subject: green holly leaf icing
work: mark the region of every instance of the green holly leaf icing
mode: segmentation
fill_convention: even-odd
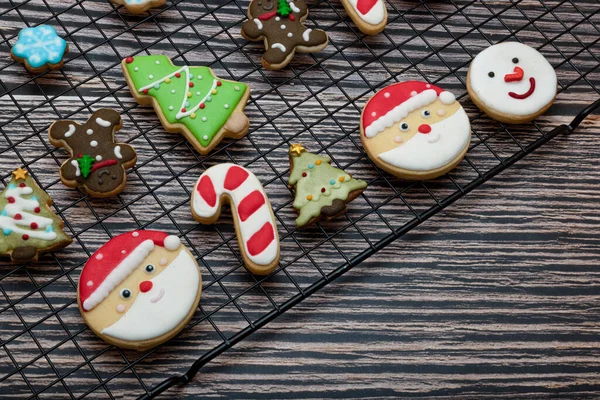
[[[203,147],[207,147],[225,124],[240,102],[247,89],[247,85],[239,82],[222,80],[214,76],[211,69],[207,67],[174,66],[168,56],[160,55],[130,57],[124,64],[131,81],[140,94],[146,94],[156,99],[165,118],[171,124],[181,123],[185,125]]]

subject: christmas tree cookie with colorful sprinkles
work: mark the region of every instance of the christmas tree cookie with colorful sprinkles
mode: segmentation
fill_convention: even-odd
[[[29,175],[27,171],[20,168],[12,173],[13,177],[0,197],[0,255],[11,257],[13,262],[24,262],[37,260],[39,254],[43,252],[50,252],[68,246],[72,241],[63,231],[64,225],[63,221],[53,213],[50,208],[52,201],[48,195],[43,191]]]
[[[249,126],[249,121],[244,111],[250,92],[249,86],[243,83],[221,79],[215,76],[210,68],[202,66],[198,67],[188,66],[175,66],[167,56],[161,55],[129,57],[122,61],[122,68],[131,92],[138,103],[144,105],[153,105],[165,130],[171,133],[180,133],[202,154],[207,154],[225,137],[239,139],[247,133]]]
[[[360,195],[368,185],[365,181],[355,179],[345,172],[330,165],[331,158],[307,152],[301,144],[295,144],[290,147],[289,154],[291,170],[288,186],[295,188],[296,194],[293,206],[299,214],[295,224],[300,227],[314,223],[323,218],[330,220],[347,212],[347,204]]]

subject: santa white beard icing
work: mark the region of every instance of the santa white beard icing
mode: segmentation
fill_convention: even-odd
[[[472,99],[480,109],[495,119],[507,123],[520,123],[532,120],[547,110],[553,102],[557,92],[557,79],[555,71],[543,55],[531,47],[515,42],[507,42],[491,46],[477,55],[470,65],[467,82],[467,88]]]
[[[459,163],[468,149],[471,135],[469,118],[453,94],[438,87],[424,82],[410,81],[388,86],[371,98],[363,110],[361,121],[361,138],[363,145],[369,156],[379,167],[399,177],[406,179],[431,179],[444,174]]]
[[[167,340],[179,332],[187,323],[196,309],[200,298],[201,288],[201,275],[195,259],[180,242],[179,238],[157,231],[135,231],[115,237],[98,250],[85,265],[80,276],[78,289],[80,309],[86,322],[94,332],[107,342],[121,347],[142,350],[155,346]]]

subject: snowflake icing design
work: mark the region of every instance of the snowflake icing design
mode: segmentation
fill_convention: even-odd
[[[32,68],[40,68],[47,64],[59,64],[65,55],[67,44],[65,40],[58,35],[53,27],[45,25],[41,25],[33,28],[25,28],[20,31],[17,42],[12,49],[13,54],[19,58],[25,59]]]

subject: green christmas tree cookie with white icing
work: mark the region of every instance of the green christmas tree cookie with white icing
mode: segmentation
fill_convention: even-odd
[[[128,57],[122,61],[122,68],[131,92],[138,103],[144,105],[152,104],[164,127],[169,133],[182,133],[200,154],[208,154],[224,137],[241,138],[248,132],[249,120],[243,112],[250,94],[249,86],[239,82],[224,80],[216,77],[209,67],[175,66],[167,56],[161,55]]]

